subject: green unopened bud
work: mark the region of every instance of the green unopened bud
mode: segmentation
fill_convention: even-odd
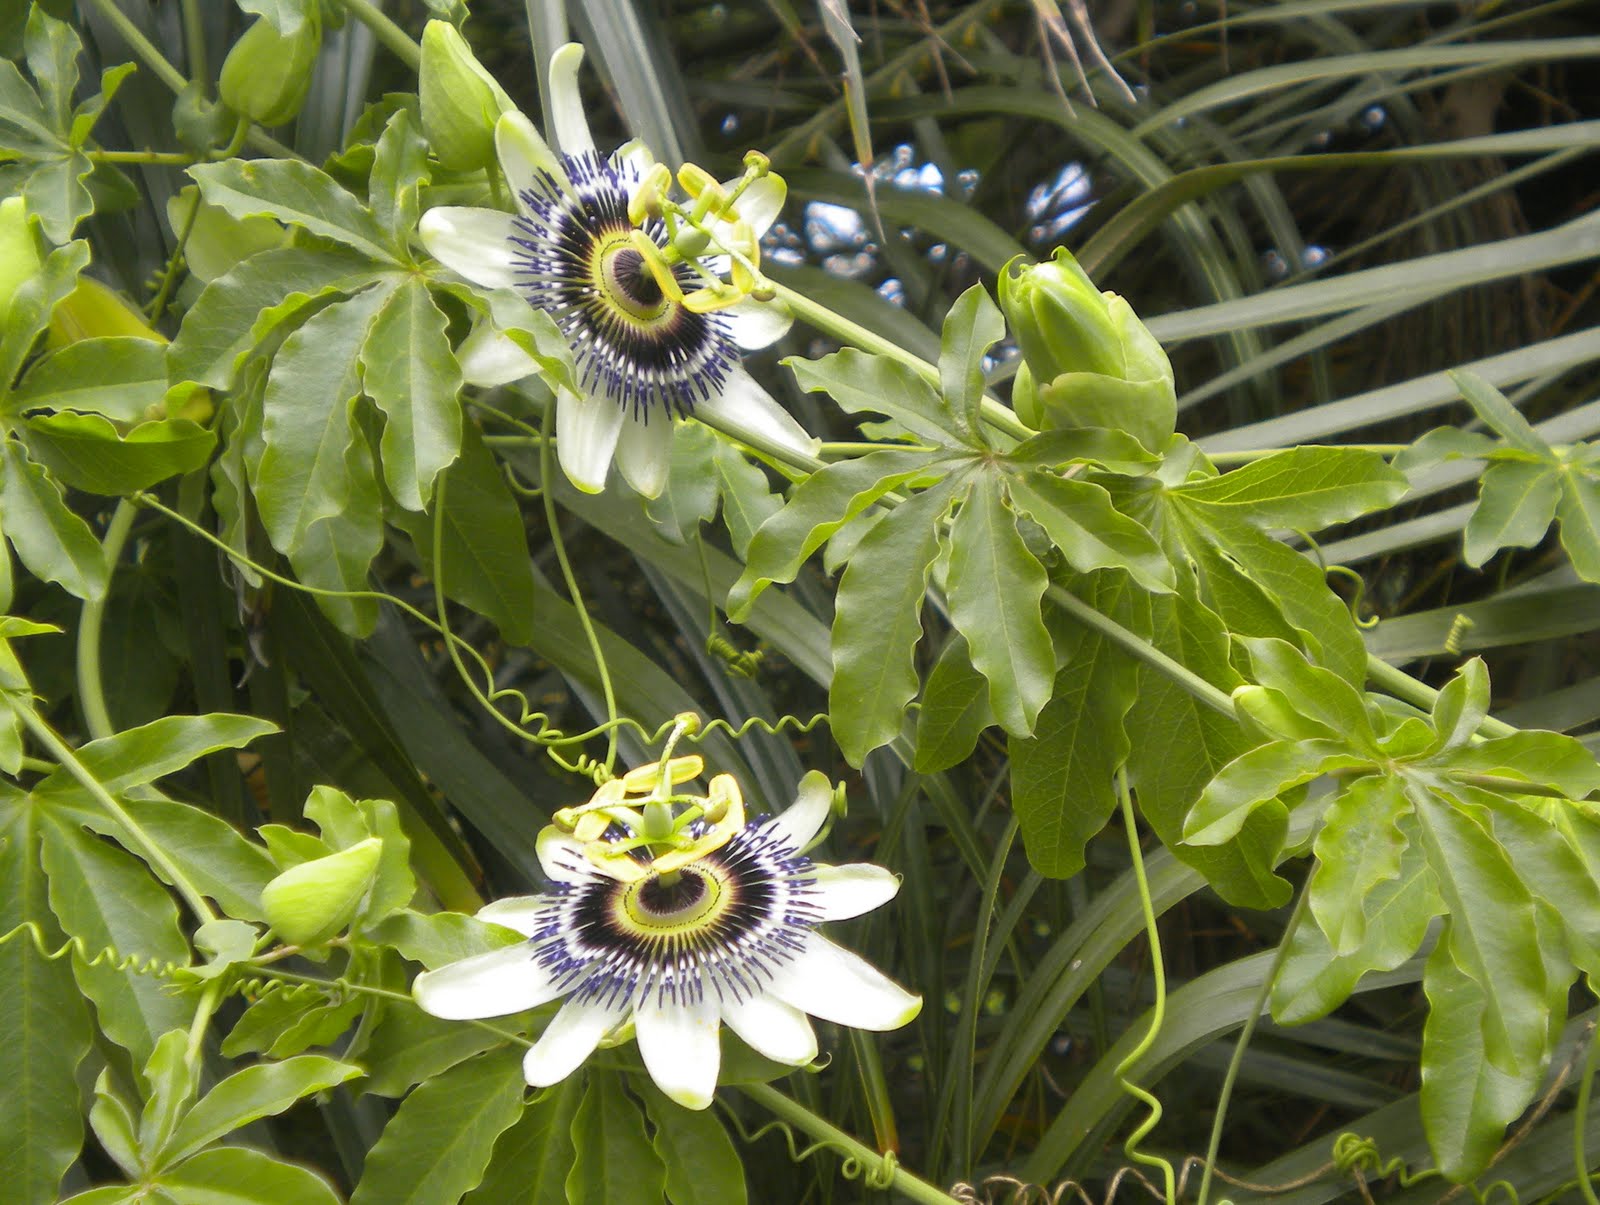
[[[283,34],[267,19],[257,19],[236,42],[225,59],[219,78],[218,93],[223,102],[236,112],[263,126],[277,126],[295,117],[303,105],[310,83],[311,69],[322,45],[319,9],[314,3],[292,34]]]
[[[499,115],[516,107],[501,87],[477,61],[463,36],[447,21],[430,20],[422,37],[419,85],[423,130],[440,164],[452,170],[471,171],[489,166],[496,158],[494,131]]]
[[[0,326],[3,326],[16,290],[26,281],[38,273],[40,264],[37,247],[23,199],[19,196],[11,196],[0,202]]]
[[[1066,249],[1058,249],[1051,262],[1020,267],[1013,261],[1000,273],[999,302],[1021,347],[1027,379],[1020,372],[1013,400],[1020,418],[1039,429],[1106,428],[1129,432],[1153,452],[1162,453],[1172,436],[1177,410],[1172,370],[1165,353],[1126,301],[1115,293],[1099,291]]]
[[[382,851],[382,840],[371,836],[345,850],[291,867],[277,876],[262,889],[261,900],[264,916],[282,942],[299,946],[317,946],[339,933],[353,920],[376,877]]]

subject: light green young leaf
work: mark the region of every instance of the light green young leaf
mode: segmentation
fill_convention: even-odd
[[[1502,445],[1494,438],[1481,432],[1463,430],[1457,427],[1443,427],[1430,430],[1394,457],[1392,465],[1411,476],[1449,461],[1459,459],[1485,459]]]
[[[1475,657],[1464,662],[1435,698],[1430,719],[1435,730],[1428,752],[1433,753],[1460,749],[1468,745],[1487,716],[1491,700],[1487,669],[1481,658]]]
[[[1159,545],[1143,526],[1116,510],[1107,491],[1099,485],[1040,472],[1007,477],[1007,486],[1014,504],[1041,525],[1070,565],[1082,573],[1104,568],[1124,569],[1149,591],[1170,592],[1175,582],[1172,567]]]
[[[621,1075],[603,1071],[589,1075],[585,1093],[570,1128],[577,1155],[565,1183],[568,1205],[634,1205],[642,1200],[657,1201],[664,1197],[666,1168],[647,1138],[640,1109],[624,1091]]]
[[[899,736],[906,707],[920,685],[913,654],[922,634],[920,614],[929,570],[939,550],[939,523],[954,501],[952,486],[946,481],[895,508],[861,542],[838,588],[832,639],[833,677],[830,685],[829,706],[833,730],[847,759],[858,767],[868,753]]]
[[[74,290],[79,274],[91,258],[87,240],[76,240],[57,247],[46,256],[38,273],[23,282],[12,296],[5,322],[0,324],[0,391],[4,390],[15,380],[24,360],[40,334],[48,325],[56,304]],[[0,85],[3,85],[6,69],[15,70],[8,61],[0,60]]]
[[[971,663],[966,639],[954,632],[924,684],[917,720],[915,767],[920,774],[936,773],[959,764],[971,754],[984,728],[996,722],[989,701],[988,681]]]
[[[793,491],[788,502],[757,529],[750,542],[746,568],[730,592],[726,612],[735,623],[745,619],[759,594],[771,583],[792,581],[806,559],[846,522],[887,493],[927,470],[934,461],[930,453],[888,448],[858,458],[832,464],[806,478]]]
[[[992,474],[978,475],[952,525],[948,595],[952,624],[966,637],[972,663],[989,681],[991,706],[1001,726],[1014,736],[1030,735],[1039,711],[1050,698],[1055,668],[1054,649],[1040,612],[1040,601],[1049,582],[1045,570],[1025,545],[1016,527],[1016,517],[1005,504],[998,479]]]
[[[110,1067],[102,1070],[95,1083],[95,1101],[90,1111],[90,1124],[96,1140],[128,1178],[138,1178],[144,1169],[137,1133],[137,1122],[129,1105],[116,1091],[112,1083]]]
[[[393,113],[375,146],[372,170],[369,181],[369,201],[378,225],[388,233],[391,246],[400,260],[410,259],[408,240],[417,223],[419,186],[429,179],[427,148],[409,112],[401,107]]]
[[[168,387],[165,346],[153,340],[126,335],[78,340],[39,360],[5,401],[5,413],[15,416],[29,410],[77,411],[100,414],[123,423],[141,420],[149,407],[162,401]]]
[[[65,505],[60,487],[48,477],[44,469],[30,459],[17,439],[5,439],[0,454],[0,522],[19,559],[36,577],[57,583],[70,593],[87,601],[102,597],[108,584],[108,572],[98,540],[83,519]]]
[[[1557,458],[1552,448],[1532,427],[1523,416],[1496,387],[1473,372],[1463,369],[1447,372],[1463,397],[1483,421],[1511,446],[1543,460],[1553,461]]]
[[[1183,841],[1190,846],[1217,846],[1233,839],[1255,810],[1272,802],[1286,792],[1330,770],[1361,765],[1361,759],[1350,754],[1341,742],[1323,739],[1297,742],[1272,742],[1246,751],[1222,768],[1207,785],[1184,822]]]
[[[1586,472],[1570,471],[1564,475],[1562,493],[1556,511],[1560,524],[1560,540],[1578,576],[1586,581],[1600,582],[1600,480]]]
[[[368,1155],[362,1176],[351,1199],[351,1205],[453,1205],[481,1181],[497,1139],[521,1115],[524,1086],[520,1049],[508,1049],[469,1060],[420,1085],[401,1105]]]
[[[1081,427],[1068,430],[1048,431],[1027,439],[1007,453],[1004,459],[1009,464],[1056,469],[1072,463],[1091,463],[1118,475],[1143,476],[1161,463],[1161,457],[1149,451],[1133,436],[1125,431],[1106,428]]]
[[[160,1152],[160,1166],[171,1166],[252,1121],[281,1113],[303,1098],[365,1074],[360,1067],[323,1056],[302,1055],[277,1063],[263,1063],[241,1069],[219,1082],[190,1108]]]
[[[714,1110],[688,1110],[671,1101],[645,1077],[635,1076],[628,1081],[645,1103],[646,1112],[655,1128],[652,1144],[666,1171],[666,1198],[674,1205],[745,1205],[747,1193],[742,1162],[721,1119]]]
[[[1259,683],[1280,692],[1302,713],[1339,735],[1353,749],[1368,750],[1375,738],[1362,694],[1355,687],[1335,673],[1309,663],[1301,651],[1280,640],[1246,638],[1241,641],[1250,654],[1252,665]]]
[[[386,417],[380,448],[384,479],[396,501],[408,511],[422,512],[432,497],[434,478],[457,458],[462,438],[462,417],[459,396],[462,379],[447,337],[447,321],[420,279],[413,277],[404,282],[392,295],[374,321],[360,352],[365,390]]]
[[[354,593],[369,590],[368,572],[372,561],[383,548],[384,534],[382,503],[371,448],[364,433],[356,431],[345,454],[345,476],[349,491],[345,506],[336,514],[314,520],[306,529],[300,545],[289,557],[297,577],[307,586],[318,590]],[[372,634],[378,619],[378,599],[325,594],[315,597],[318,608],[345,634],[361,640]]]
[[[1514,801],[1486,791],[1477,791],[1472,797],[1491,810],[1492,829],[1523,881],[1567,935],[1566,945],[1575,962],[1592,975],[1600,971],[1600,882],[1593,877],[1584,841],[1572,842],[1568,836],[1581,834],[1592,841],[1596,831],[1593,819],[1575,810],[1563,801],[1526,799]]]
[[[66,486],[107,497],[126,496],[179,474],[190,472],[206,463],[217,441],[214,432],[183,418],[139,423],[123,436],[111,422],[97,414],[61,413],[30,418],[22,424],[21,433],[32,457]]]
[[[1543,462],[1503,461],[1489,465],[1481,479],[1479,502],[1464,529],[1464,558],[1469,565],[1479,567],[1501,549],[1511,547],[1532,547],[1543,539],[1555,515],[1562,488],[1562,476],[1553,464]]]
[[[185,1058],[188,1034],[182,1029],[174,1029],[162,1035],[156,1044],[148,1062],[143,1065],[143,1080],[147,1090],[139,1124],[139,1143],[141,1150],[152,1152],[161,1148],[168,1140],[196,1093],[199,1068]]]
[[[808,392],[825,391],[846,412],[884,414],[916,438],[939,446],[966,445],[961,425],[945,407],[932,383],[905,365],[887,357],[848,348],[816,360],[790,356],[782,362],[792,370],[801,389]]]
[[[565,1201],[566,1181],[575,1159],[572,1131],[573,1118],[583,1095],[583,1077],[575,1075],[543,1091],[537,1098],[525,1105],[520,1119],[500,1136],[482,1183],[464,1199],[464,1205],[498,1205],[518,1199],[536,1203]]]
[[[1214,478],[1178,486],[1173,492],[1185,503],[1220,508],[1234,508],[1255,526],[1266,529],[1282,528],[1315,531],[1393,505],[1408,489],[1405,476],[1387,465],[1379,454],[1360,449],[1306,446],[1275,453]]]
[[[265,215],[339,243],[386,267],[397,264],[385,233],[368,207],[319,169],[297,159],[232,159],[190,167],[188,174],[199,184],[203,198],[239,219]]]
[[[159,1188],[180,1205],[303,1205],[340,1205],[339,1195],[321,1176],[301,1165],[286,1163],[248,1147],[225,1147],[198,1154],[164,1173],[157,1182]]]
[[[1359,952],[1366,935],[1366,900],[1377,885],[1399,876],[1406,840],[1397,822],[1410,809],[1401,780],[1393,775],[1365,775],[1351,782],[1330,804],[1313,848],[1318,862],[1309,886],[1311,912],[1337,956],[1346,957]]]
[[[1005,323],[1002,315],[982,284],[978,282],[963,292],[947,313],[942,330],[939,367],[942,398],[957,429],[961,431],[967,444],[977,446],[985,442],[979,420],[980,405],[985,385],[983,362],[988,350],[1005,335]]]

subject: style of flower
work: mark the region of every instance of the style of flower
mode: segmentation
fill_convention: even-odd
[[[801,1066],[817,1056],[817,1040],[806,1014],[862,1029],[889,1031],[916,1017],[922,1001],[817,931],[820,923],[857,916],[890,900],[898,889],[897,877],[875,864],[821,865],[804,855],[829,814],[833,793],[826,777],[813,771],[802,778],[794,804],[780,815],[747,823],[738,787],[731,775],[717,775],[704,799],[667,792],[701,772],[701,758],[689,757],[640,768],[602,788],[592,803],[542,831],[536,849],[553,888],[546,894],[496,901],[477,915],[523,933],[529,940],[418,975],[413,994],[424,1011],[446,1019],[478,1019],[516,1013],[562,997],[566,1001],[524,1058],[525,1079],[532,1086],[554,1085],[572,1072],[599,1046],[636,1037],[644,1065],[663,1092],[686,1108],[703,1109],[711,1100],[720,1066],[719,1027],[724,1022],[755,1051],[781,1064]],[[688,809],[674,821],[664,798]]]
[[[708,313],[682,301],[705,283],[687,262],[654,265],[679,287],[668,291],[633,239],[639,230],[658,248],[668,247],[667,230],[662,218],[629,213],[636,196],[660,191],[651,153],[635,141],[604,158],[595,150],[576,85],[584,48],[568,43],[551,58],[549,99],[558,150],[552,149],[523,114],[512,110],[499,117],[494,133],[498,159],[517,203],[517,214],[481,208],[441,206],[424,213],[418,230],[429,253],[460,275],[487,289],[511,288],[552,317],[571,345],[578,391],[558,387],[556,426],[558,461],[573,484],[587,492],[602,491],[613,456],[627,483],[644,496],[657,497],[667,480],[673,419],[699,414],[734,435],[811,454],[819,446],[740,365],[740,351],[765,347],[785,333],[792,319],[780,306],[749,298]],[[531,358],[486,325],[467,339],[460,352],[464,377],[475,385],[504,384],[539,371]],[[737,216],[751,249],[779,213],[786,192],[780,178],[765,176],[746,183],[737,200]],[[721,267],[735,223],[712,214],[706,251],[708,271]]]

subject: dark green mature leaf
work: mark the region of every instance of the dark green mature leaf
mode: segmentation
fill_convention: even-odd
[[[340,515],[350,503],[354,489],[348,458],[356,433],[352,409],[361,392],[359,352],[390,290],[381,285],[317,313],[286,340],[274,363],[264,398],[262,435],[265,447],[252,472],[252,481],[261,518],[277,549],[291,555],[302,546],[313,523]]]
[[[1544,462],[1502,461],[1489,466],[1481,479],[1479,504],[1469,519],[1464,531],[1464,558],[1469,565],[1480,566],[1503,547],[1532,547],[1543,539],[1554,517],[1562,486],[1562,474],[1552,465]]]
[[[402,956],[431,970],[473,955],[515,944],[526,939],[514,930],[460,913],[448,912],[425,914],[407,910],[393,912],[368,932],[374,941],[395,947]]]
[[[1387,465],[1379,454],[1359,449],[1306,446],[1275,453],[1215,478],[1181,485],[1172,491],[1186,503],[1221,508],[1234,508],[1257,527],[1315,531],[1393,505],[1408,489],[1405,476]]]
[[[32,456],[66,486],[105,496],[125,496],[206,464],[216,443],[215,433],[183,418],[140,423],[123,436],[109,420],[96,414],[61,413],[27,419],[22,427],[22,436]]]
[[[647,1138],[639,1106],[624,1092],[621,1075],[603,1071],[590,1074],[584,1097],[573,1119],[571,1130],[576,1157],[565,1184],[568,1205],[632,1205],[643,1200],[662,1200],[667,1170]]]
[[[1156,541],[1142,525],[1116,510],[1107,491],[1099,485],[1045,473],[1031,473],[1007,478],[1007,486],[1015,505],[1041,525],[1069,564],[1082,573],[1102,568],[1123,568],[1148,590],[1163,592],[1172,590],[1175,580],[1172,567]]]
[[[652,1144],[666,1170],[666,1197],[674,1205],[742,1205],[748,1199],[742,1163],[724,1125],[714,1110],[688,1110],[670,1100],[645,1077],[633,1077],[629,1082],[644,1101],[647,1114],[655,1128]]]
[[[276,723],[253,716],[215,713],[204,715],[171,715],[87,744],[78,749],[79,763],[113,796],[182,769],[204,755],[223,749],[243,747],[254,740],[277,731]],[[34,798],[50,803],[88,798],[74,777],[64,767],[51,773],[34,788]]]
[[[388,1097],[399,1097],[416,1084],[432,1078],[474,1056],[502,1044],[504,1039],[486,1028],[433,1018],[410,1003],[390,1002],[362,1052],[362,1061],[370,1070],[370,1076],[356,1087],[362,1092]],[[496,1024],[511,1027],[516,1023],[502,1020]]]
[[[979,420],[980,407],[985,385],[984,360],[990,348],[1005,336],[1004,317],[980,282],[968,288],[950,308],[943,325],[939,366],[942,398],[953,422],[969,445],[985,442]]]
[[[966,638],[972,663],[990,682],[990,704],[1001,726],[1014,736],[1029,736],[1040,709],[1050,698],[1055,666],[1054,650],[1039,609],[1048,581],[1044,568],[1027,548],[1017,529],[1016,517],[1005,504],[996,475],[985,473],[977,476],[952,526],[948,594],[952,623]]]
[[[65,933],[82,940],[88,951],[115,950],[119,959],[128,956],[187,965],[191,958],[172,897],[133,856],[84,832],[78,825],[47,814],[41,825],[43,865],[48,876],[50,905]],[[136,1066],[145,1064],[161,1034],[188,1026],[194,1001],[169,993],[165,981],[154,976],[130,974],[111,963],[92,967],[75,960],[72,968],[85,995],[95,1004],[102,1032],[130,1052]]]
[[[36,409],[97,413],[125,423],[143,419],[149,407],[161,402],[167,390],[166,346],[152,339],[124,336],[80,339],[39,360],[5,401],[5,412],[13,415]]]
[[[339,1205],[339,1195],[323,1178],[305,1167],[286,1163],[258,1151],[241,1147],[226,1147],[200,1153],[164,1173],[158,1182],[160,1189],[180,1205],[287,1205]]]
[[[1440,1169],[1457,1182],[1472,1179],[1487,1167],[1502,1139],[1505,1127],[1517,1118],[1532,1100],[1543,1071],[1541,1062],[1521,1063],[1508,1071],[1500,1068],[1489,1054],[1482,1025],[1491,1006],[1491,993],[1455,963],[1452,957],[1455,923],[1453,918],[1428,960],[1424,983],[1430,1007],[1424,1030],[1420,1101],[1424,1129]],[[1527,961],[1539,962],[1531,947]]]
[[[1532,897],[1489,829],[1489,813],[1482,806],[1467,802],[1468,791],[1457,788],[1453,799],[1415,787],[1409,791],[1419,822],[1418,832],[1450,914],[1448,950],[1451,964],[1478,984],[1482,992],[1482,1047],[1490,1063],[1508,1075],[1522,1077],[1543,1058],[1549,1017],[1547,985],[1542,962],[1527,955],[1540,947]]]
[[[756,531],[782,507],[782,500],[771,492],[766,474],[726,440],[717,439],[715,448],[714,461],[723,519],[735,555],[743,559],[747,556]]]
[[[771,583],[792,581],[806,559],[846,522],[885,495],[928,469],[934,460],[930,453],[888,448],[848,461],[837,462],[809,476],[795,488],[787,503],[757,529],[749,544],[746,568],[728,595],[727,613],[736,623],[745,619],[759,594]]]
[[[29,459],[20,442],[7,438],[0,453],[0,524],[22,562],[36,577],[57,583],[73,595],[86,600],[102,597],[108,584],[108,570],[98,541],[84,520],[66,506],[59,486],[48,477],[44,469]]]
[[[1586,581],[1600,582],[1600,480],[1584,472],[1572,471],[1564,475],[1562,493],[1556,512],[1560,522],[1560,540],[1577,574]]]
[[[848,413],[883,413],[916,438],[940,446],[965,444],[962,426],[944,404],[933,384],[910,368],[890,358],[849,347],[815,361],[791,356],[782,362],[792,370],[800,387],[807,392],[825,391]]]
[[[364,1170],[350,1205],[453,1205],[481,1181],[497,1139],[516,1121],[522,1110],[524,1084],[521,1068],[521,1051],[513,1049],[486,1055],[458,1065],[419,1086],[403,1102],[368,1155]]]
[[[76,1070],[92,1044],[92,1028],[84,999],[75,982],[69,961],[46,961],[25,934],[0,946],[0,1082],[6,1086],[0,1097],[0,1163],[6,1168],[7,1191],[26,1201],[53,1201],[63,1175],[76,1159],[84,1137]],[[0,784],[0,933],[30,921],[39,926],[47,949],[59,945],[62,937],[49,910],[46,879],[38,855],[38,816],[24,793],[9,784]]]
[[[372,325],[361,351],[365,390],[387,417],[380,445],[384,479],[396,501],[406,510],[422,512],[431,496],[436,475],[455,460],[461,446],[462,420],[459,396],[462,379],[447,337],[447,320],[419,278],[408,278],[391,296]]]
[[[1376,885],[1399,876],[1406,840],[1397,822],[1411,808],[1399,777],[1390,775],[1366,775],[1349,784],[1327,808],[1324,825],[1313,844],[1318,863],[1309,887],[1311,912],[1338,957],[1353,955],[1361,948],[1366,934],[1365,901]]]
[[[1043,875],[1066,878],[1084,868],[1086,843],[1103,828],[1118,804],[1112,777],[1127,759],[1131,745],[1123,720],[1134,703],[1138,677],[1136,665],[1102,634],[1076,626],[1061,642],[1066,664],[1056,677],[1052,697],[1041,712],[1032,738],[1009,740],[1012,799],[1030,864]],[[1126,578],[1104,575],[1095,595],[1095,605],[1127,625],[1128,611],[1139,603],[1130,598]]]
[[[664,537],[675,543],[682,544],[698,531],[700,524],[711,520],[716,513],[718,497],[718,482],[714,467],[717,448],[725,444],[710,428],[698,422],[677,423],[672,434],[667,484],[661,495],[646,502],[645,510]]]
[[[446,594],[494,620],[506,640],[522,645],[532,639],[533,607],[533,569],[524,524],[518,505],[476,426],[468,424],[460,431],[460,458],[444,472],[443,538],[447,557],[441,567],[435,559],[434,516],[395,516],[414,541],[427,573],[440,573]]]
[[[834,672],[829,695],[831,726],[847,759],[858,767],[869,752],[899,736],[906,706],[920,687],[913,654],[922,634],[920,614],[929,570],[939,550],[939,521],[954,502],[951,484],[942,483],[892,510],[861,542],[838,588],[832,642]]]
[[[191,167],[188,174],[199,184],[204,200],[221,208],[237,219],[265,215],[337,242],[385,266],[397,263],[385,233],[369,209],[322,171],[299,160],[281,159],[230,160]]]
[[[971,754],[984,728],[996,722],[989,701],[989,682],[971,663],[966,640],[957,632],[952,635],[923,686],[916,732],[915,768],[920,774],[936,773],[961,763]]]
[[[161,1153],[161,1163],[168,1164],[181,1160],[254,1120],[279,1114],[303,1098],[364,1074],[360,1067],[323,1056],[303,1055],[279,1062],[246,1067],[225,1078],[199,1099],[182,1119]]]
[[[501,1205],[509,1201],[524,1201],[534,1205],[559,1205],[566,1200],[565,1185],[575,1157],[572,1122],[583,1094],[583,1077],[575,1075],[543,1091],[537,1098],[524,1106],[521,1118],[501,1135],[481,1185],[464,1199],[464,1205]]]

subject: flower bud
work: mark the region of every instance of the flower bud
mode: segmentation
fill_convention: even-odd
[[[1069,253],[1061,247],[1049,263],[1019,267],[1014,260],[1000,275],[999,302],[1020,344],[1028,380],[1019,379],[1018,415],[1041,429],[1104,428],[1128,431],[1154,452],[1162,451],[1174,431],[1176,404],[1172,370],[1163,350],[1123,297],[1099,290]],[[1024,406],[1035,416],[1023,415]]]
[[[340,932],[354,919],[377,874],[382,851],[382,839],[370,837],[342,851],[294,866],[275,877],[262,889],[261,902],[265,918],[282,941],[296,946],[312,946],[323,943]]]
[[[232,47],[222,66],[218,86],[219,96],[231,109],[263,126],[277,126],[292,119],[302,107],[309,87],[311,69],[321,48],[321,25],[317,5],[309,5],[307,14],[292,34],[284,35],[266,18],[255,21]]]
[[[34,236],[22,196],[12,196],[0,201],[0,326],[3,326],[16,290],[40,270],[40,262]]]
[[[499,115],[516,107],[492,76],[477,61],[465,39],[449,21],[430,20],[422,36],[419,87],[424,132],[439,162],[449,170],[474,171],[496,162],[494,131]]]

